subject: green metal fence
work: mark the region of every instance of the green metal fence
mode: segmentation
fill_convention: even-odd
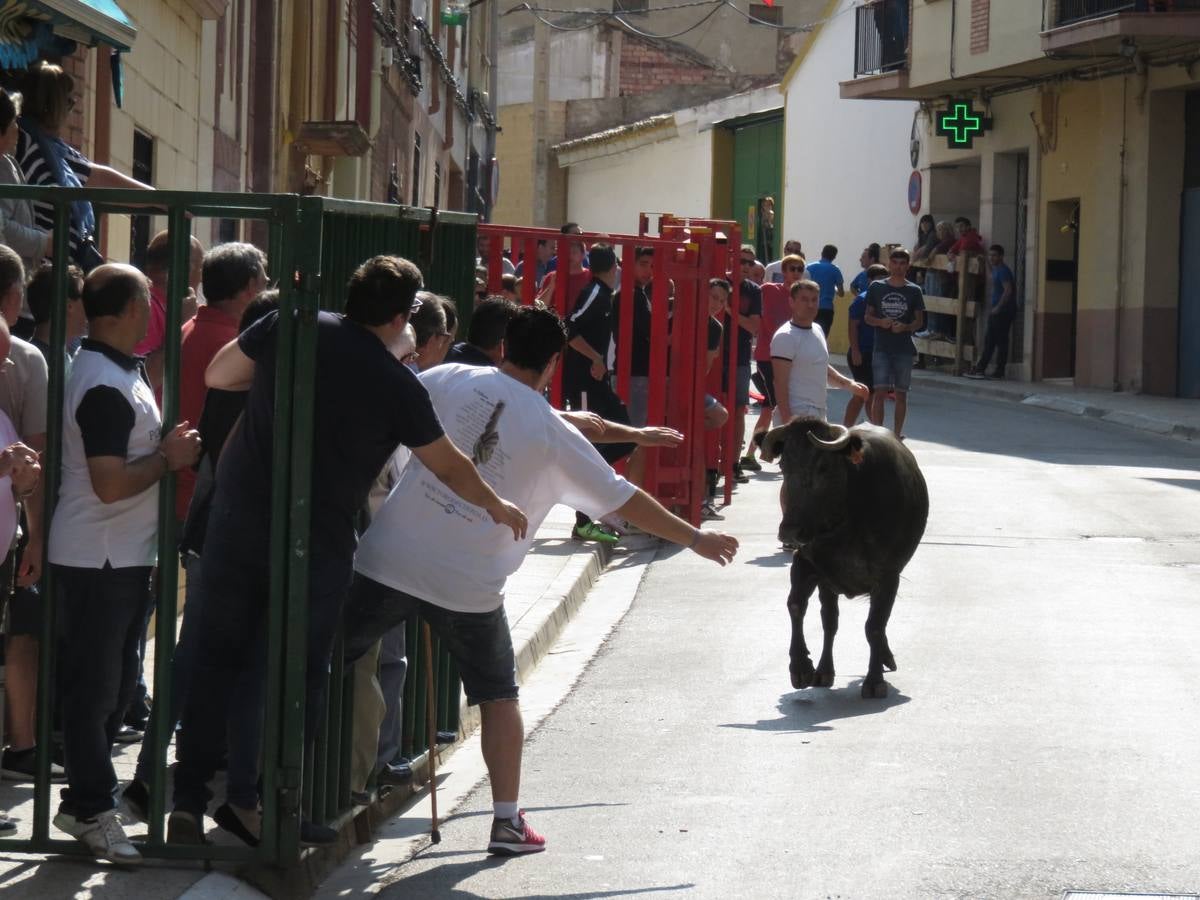
[[[165,715],[152,716],[153,757],[149,833],[135,840],[144,856],[172,859],[234,859],[288,867],[300,859],[299,825],[301,814],[337,827],[351,814],[349,772],[353,680],[342,664],[339,637],[327,693],[328,703],[311,760],[303,757],[309,523],[314,384],[317,310],[341,310],[344,287],[355,266],[370,256],[386,252],[409,257],[422,268],[429,289],[449,295],[468,313],[473,300],[475,216],[394,206],[283,195],[99,190],[0,186],[0,196],[49,202],[55,213],[54,261],[67,261],[69,207],[75,200],[90,199],[98,213],[147,213],[146,202],[167,218],[173,255],[167,295],[175,299],[185,294],[191,225],[203,218],[255,220],[267,223],[269,268],[280,289],[281,318],[276,378],[265,721],[263,748],[262,839],[257,849],[211,845],[179,846],[164,842],[170,723]],[[35,799],[31,834],[0,840],[0,852],[87,854],[77,841],[51,837],[51,764],[57,591],[53,569],[47,565],[41,588],[44,599],[39,662]],[[168,474],[159,485],[159,533],[153,695],[156,709],[170,709],[171,670],[177,620],[178,573],[174,474]],[[47,543],[61,468],[66,318],[66,266],[56,264],[52,313],[47,448],[43,461],[46,504],[44,526]],[[410,668],[406,686],[404,748],[411,754],[428,744],[424,714],[425,680],[415,622],[409,622]],[[164,432],[178,420],[181,309],[168,302],[162,410]],[[457,728],[459,682],[447,655],[437,648],[439,728]]]

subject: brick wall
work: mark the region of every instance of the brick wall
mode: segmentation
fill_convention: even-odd
[[[990,10],[991,0],[972,0],[971,7],[970,48],[972,54],[978,54],[987,52],[989,48]]]
[[[623,36],[621,47],[619,89],[622,96],[643,94],[678,85],[700,85],[729,78],[709,67],[698,63],[683,54],[675,53],[627,34]]]

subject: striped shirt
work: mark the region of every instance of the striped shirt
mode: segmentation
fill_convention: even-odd
[[[21,129],[14,155],[27,184],[42,186],[59,186],[58,178],[52,164],[44,155],[37,141]],[[92,171],[91,162],[74,148],[64,143],[65,158],[82,185],[86,186]],[[33,201],[35,227],[52,232],[54,224],[54,206],[46,201]],[[70,247],[73,254],[79,244],[79,235],[73,222],[70,232]]]

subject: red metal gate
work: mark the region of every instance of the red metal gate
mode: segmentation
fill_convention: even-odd
[[[565,234],[553,229],[481,224],[478,233],[487,240],[485,267],[488,294],[501,293],[505,256],[514,262],[524,259],[524,273],[517,291],[520,302],[531,305],[539,295],[535,276],[538,241],[546,241],[556,250],[557,266],[553,287],[543,301],[566,319],[578,298],[570,295],[569,262],[571,245],[582,242],[585,248],[597,243],[612,245],[622,271],[619,295],[619,314],[614,337],[616,355],[615,390],[626,403],[630,395],[634,318],[635,262],[638,247],[654,249],[650,295],[651,317],[647,424],[675,428],[686,436],[680,447],[647,450],[643,487],[665,505],[697,526],[700,521],[700,509],[705,495],[704,470],[704,368],[707,333],[708,282],[713,263],[715,239],[710,234],[693,238],[680,234],[658,237],[593,233]],[[562,407],[561,366],[550,391],[552,404]]]

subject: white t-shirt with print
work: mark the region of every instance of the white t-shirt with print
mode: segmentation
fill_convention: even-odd
[[[474,461],[482,477],[500,496],[521,508],[529,519],[526,538],[517,542],[509,528],[495,524],[484,510],[465,502],[444,485],[414,456],[359,543],[354,569],[375,581],[450,610],[484,613],[501,606],[506,578],[520,567],[549,509],[560,503],[597,518],[622,506],[634,494],[634,486],[616,474],[578,430],[564,420],[536,392],[495,368],[448,364],[429,369],[420,376],[451,441]]]
[[[807,328],[803,328],[788,321],[777,330],[771,341],[771,356],[792,361],[788,383],[788,396],[790,412],[794,416],[803,415],[825,418],[829,355],[825,335],[820,326],[815,324]]]

